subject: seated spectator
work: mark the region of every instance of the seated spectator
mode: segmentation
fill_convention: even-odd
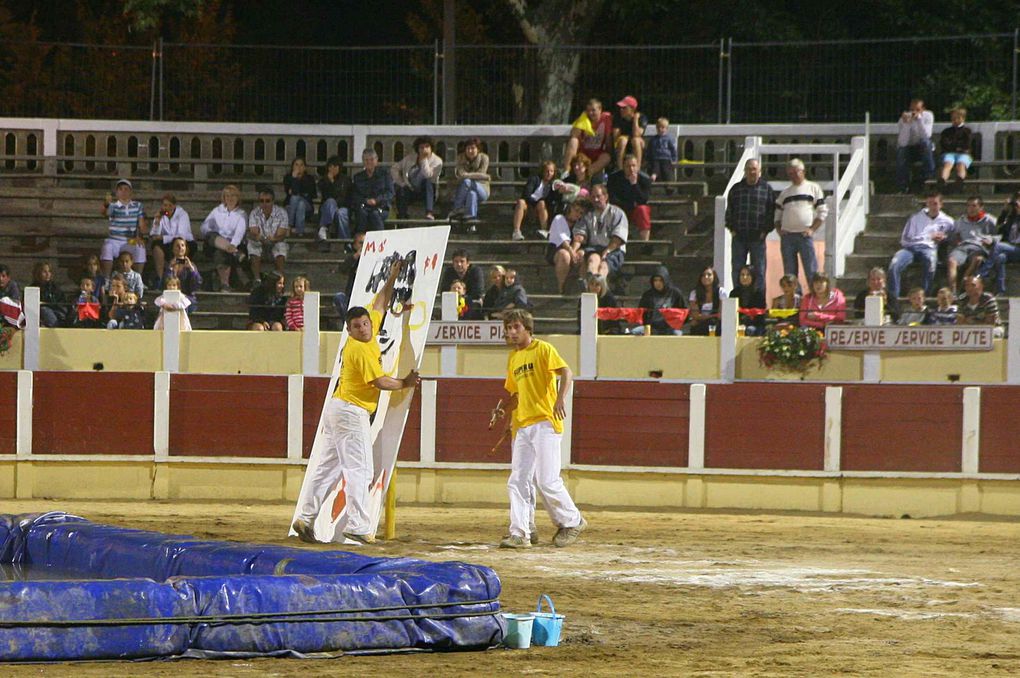
[[[994,267],[997,272],[997,292],[1002,295],[1006,295],[1006,274],[1005,269],[1006,263],[1020,261],[1020,191],[1016,191],[1008,200],[998,219],[997,224],[999,238],[994,242],[992,250],[978,274],[985,280]]]
[[[912,325],[924,325],[931,324],[930,319],[930,311],[925,302],[925,293],[923,289],[919,287],[911,289],[908,296],[909,306],[903,310],[895,324],[911,326]]]
[[[131,182],[126,179],[119,179],[115,185],[116,200],[108,193],[101,213],[109,219],[109,234],[102,246],[100,256],[103,275],[108,278],[113,268],[113,260],[122,252],[130,252],[141,273],[146,259],[146,251],[143,239],[149,231],[143,205],[139,202],[132,199],[133,191]]]
[[[459,320],[479,320],[484,318],[484,314],[478,303],[471,303],[466,299],[467,289],[465,283],[461,280],[456,280],[452,283],[449,291],[457,294],[457,308]]]
[[[353,176],[350,197],[350,207],[355,233],[385,229],[385,221],[390,209],[390,205],[394,197],[394,186],[390,173],[379,168],[378,154],[373,150],[366,147],[362,155],[364,169]]]
[[[439,288],[441,292],[448,291],[455,280],[460,280],[465,283],[467,290],[467,298],[469,302],[481,302],[485,294],[485,275],[480,268],[471,264],[467,251],[463,249],[456,249],[452,254],[451,264],[444,267]]]
[[[773,298],[771,308],[782,310],[799,310],[801,302],[801,294],[797,291],[798,283],[796,276],[790,274],[786,274],[781,277],[779,282],[782,294]]]
[[[117,258],[116,264],[117,272],[123,276],[127,291],[132,292],[137,295],[140,300],[144,294],[144,285],[141,275],[133,269],[133,260],[131,254],[125,251],[120,254]]]
[[[930,289],[936,269],[938,244],[954,231],[954,221],[941,210],[942,204],[942,195],[937,191],[931,191],[926,198],[926,207],[913,215],[908,219],[901,235],[901,248],[893,255],[889,268],[889,295],[894,298],[899,298],[901,273],[914,261],[920,261],[924,266],[923,287],[927,293]]]
[[[546,252],[546,262],[554,266],[560,295],[565,294],[567,280],[571,273],[578,271],[583,260],[583,250],[572,247],[572,234],[573,230],[585,216],[591,212],[594,206],[590,198],[581,198],[568,205],[564,214],[559,214],[554,217],[549,228],[549,236]]]
[[[279,273],[283,273],[289,249],[286,239],[290,233],[288,225],[288,212],[274,203],[275,196],[271,188],[267,186],[258,188],[257,205],[249,215],[247,238],[247,248],[253,279],[257,280],[261,279],[262,265],[266,258],[271,257],[274,268]]]
[[[559,195],[559,203],[566,205],[581,197],[590,197],[591,189],[593,185],[602,183],[602,174],[593,179],[590,170],[591,162],[585,155],[577,155],[570,166],[570,172],[564,179],[554,181],[552,187]]]
[[[324,173],[318,183],[318,190],[322,197],[319,225],[317,239],[322,242],[320,249],[329,251],[329,244],[324,242],[332,232],[334,238],[351,239],[350,218],[350,201],[352,190],[352,179],[342,172],[342,162],[340,156],[332,156],[327,160]]]
[[[249,297],[249,308],[248,329],[256,331],[284,331],[284,316],[287,300],[284,295],[285,287],[285,279],[283,275],[271,271],[265,275],[261,282],[251,293]]]
[[[343,330],[344,320],[352,294],[365,238],[365,232],[355,232],[353,236],[352,250],[339,267],[341,273],[347,275],[343,292],[336,292],[333,298],[333,304],[340,318],[341,331]]]
[[[407,155],[391,167],[391,174],[396,193],[398,219],[408,219],[408,207],[413,199],[423,200],[425,209],[425,219],[430,220],[434,219],[434,209],[437,187],[443,164],[442,159],[433,152],[434,143],[430,137],[424,136],[415,139],[413,143],[414,152]]]
[[[126,295],[128,291],[126,283],[122,273],[114,271],[111,275],[104,297],[105,301],[103,309],[104,326],[108,326],[109,321],[113,319],[113,312],[121,307],[125,302]]]
[[[636,231],[639,240],[649,240],[651,229],[651,209],[648,203],[651,187],[651,180],[645,173],[640,172],[637,158],[629,154],[624,160],[624,168],[611,174],[607,183],[610,201],[621,208],[627,215],[629,223]]]
[[[619,308],[619,302],[610,290],[608,282],[603,276],[588,274],[585,279],[586,285],[586,292],[597,295],[597,308]],[[605,334],[618,335],[623,333],[623,320],[597,320],[597,334]],[[579,300],[579,315],[580,313],[580,298]]]
[[[71,323],[73,327],[82,328],[98,328],[102,326],[100,319],[102,307],[99,299],[94,293],[94,283],[93,278],[87,276],[80,279],[80,292],[76,301],[74,318]]]
[[[230,281],[231,274],[246,257],[239,250],[247,229],[245,211],[240,208],[240,191],[236,185],[227,185],[222,192],[222,203],[213,209],[202,223],[200,231],[205,242],[206,254],[215,262],[220,291],[231,292]]]
[[[22,303],[22,293],[19,285],[11,277],[9,267],[5,264],[0,263],[0,297],[7,297],[16,302]]]
[[[667,267],[659,266],[649,279],[649,287],[641,296],[638,304],[639,308],[647,309],[644,316],[644,325],[650,326],[651,334],[656,335],[672,335],[681,334],[681,330],[674,329],[657,310],[667,308],[687,308],[682,291],[672,284]]]
[[[984,290],[984,283],[982,278],[977,275],[966,276],[964,283],[964,292],[957,300],[958,311],[957,324],[964,325],[990,325],[1000,327],[1000,318],[995,297]]]
[[[53,274],[51,264],[47,262],[38,262],[33,268],[33,285],[40,289],[40,326],[50,328],[64,326],[69,312],[64,294],[53,280]],[[16,296],[11,298],[20,301]],[[0,296],[8,296],[1,293]]]
[[[678,161],[678,151],[676,141],[669,133],[669,120],[664,117],[659,117],[656,123],[656,134],[649,138],[647,154],[650,179],[654,182],[660,181],[671,182],[675,180],[674,166]],[[673,187],[667,185],[666,190],[667,195],[672,195]]]
[[[966,214],[957,220],[950,240],[955,246],[949,253],[947,259],[947,270],[948,286],[956,291],[957,271],[963,266],[965,277],[974,273],[981,268],[990,255],[995,236],[997,232],[995,218],[985,212],[983,208],[983,200],[978,196],[972,196],[967,199]]]
[[[955,296],[950,288],[945,287],[938,289],[937,298],[937,305],[936,309],[932,310],[929,315],[929,323],[935,325],[952,325],[957,323],[958,308],[955,302]]]
[[[456,186],[450,219],[463,218],[473,226],[478,220],[479,205],[488,199],[490,192],[490,178],[488,173],[489,157],[480,150],[480,139],[470,137],[464,144],[462,152],[457,156],[455,174]]]
[[[549,160],[542,163],[540,173],[531,175],[515,205],[512,240],[523,240],[522,227],[525,217],[530,209],[534,209],[539,228],[539,234],[545,237],[551,218],[559,213],[561,207],[560,192],[553,190],[553,185],[556,178],[556,166],[553,161]]]
[[[911,165],[913,161],[920,160],[922,165],[922,180],[928,180],[934,176],[935,171],[931,136],[934,122],[933,114],[925,108],[923,100],[915,99],[911,101],[909,110],[903,112],[898,122],[898,132],[896,161],[897,169],[897,184],[900,191],[904,193],[909,192],[911,184]]]
[[[575,252],[582,248],[585,254],[587,272],[608,277],[619,274],[624,263],[629,226],[627,216],[619,207],[609,204],[608,193],[605,185],[600,184],[594,187],[592,194],[593,210],[584,215],[573,228],[571,247]]]
[[[128,290],[118,302],[111,309],[107,329],[133,329],[137,330],[144,329],[144,318],[143,309],[135,292]]]
[[[197,308],[197,294],[202,284],[202,276],[189,255],[186,240],[177,236],[171,244],[171,256],[164,273],[164,278],[173,277],[178,281],[178,288],[189,302],[184,308],[189,315]]]
[[[885,270],[880,267],[874,267],[869,271],[867,288],[858,293],[854,301],[854,308],[858,319],[863,320],[865,315],[866,301],[869,296],[880,296],[883,300],[883,324],[898,322],[900,310],[898,299],[888,293],[886,285],[887,279]]]
[[[175,238],[182,238],[186,243],[188,250],[188,256],[194,256],[194,240],[189,213],[183,208],[178,206],[175,194],[168,193],[163,196],[159,213],[154,221],[150,232],[152,259],[154,267],[152,275],[156,287],[160,287],[167,260],[172,257],[171,246]]]
[[[845,322],[846,316],[846,305],[843,293],[837,288],[833,288],[828,275],[818,272],[811,279],[811,292],[803,297],[800,308],[799,319],[800,325],[823,329],[828,324]]]
[[[970,128],[965,126],[966,108],[955,108],[950,112],[951,126],[942,131],[940,141],[940,150],[942,154],[942,165],[940,177],[940,182],[944,185],[949,179],[951,173],[955,166],[957,180],[962,183],[966,178],[968,169],[972,163],[971,149],[972,139],[972,132]]]
[[[294,278],[292,282],[292,293],[287,302],[284,313],[284,326],[286,331],[300,331],[304,329],[304,301],[305,293],[310,290],[310,285],[308,279],[304,276],[299,275]]]
[[[87,277],[91,279],[93,283],[92,289],[98,301],[105,304],[104,294],[109,284],[108,278],[101,273],[99,255],[92,254],[87,256],[83,265],[79,279],[82,277]]]
[[[751,266],[745,265],[740,268],[738,275],[738,283],[729,294],[729,298],[736,298],[738,302],[738,309],[761,310],[762,314],[754,315],[742,313],[738,313],[738,323],[744,325],[746,336],[756,336],[764,333],[765,321],[764,311],[767,307],[764,292],[756,286],[756,278],[754,270]]]
[[[725,290],[721,288],[720,281],[714,268],[709,267],[703,270],[689,296],[690,315],[684,328],[684,334],[696,336],[718,336],[718,329],[722,304],[722,300],[728,296]]]
[[[304,158],[296,157],[292,162],[290,173],[284,177],[285,204],[289,228],[298,236],[304,236],[305,221],[314,212],[314,204],[317,197],[317,188],[315,178],[307,173],[307,167]]]
[[[489,315],[490,319],[502,319],[504,313],[514,308],[531,309],[525,289],[517,279],[517,273],[515,269],[509,268],[505,270],[501,288],[490,309]],[[483,308],[487,305],[483,301]]]
[[[489,268],[488,277],[488,287],[482,301],[482,309],[487,314],[497,309],[497,300],[501,297],[505,284],[506,269],[500,265],[494,265]]]
[[[613,139],[613,115],[602,110],[602,104],[600,100],[593,98],[588,101],[585,111],[574,122],[571,128],[570,136],[564,149],[563,167],[570,168],[575,157],[580,154],[588,158],[591,165],[591,174],[598,175],[610,164]]]
[[[628,95],[616,103],[620,112],[614,122],[613,137],[614,146],[616,153],[616,162],[617,170],[623,170],[626,156],[631,153],[636,159],[640,168],[645,148],[644,131],[647,125],[647,117],[642,113],[638,112],[638,103],[635,97]]]
[[[187,296],[182,295],[179,303],[172,303],[167,300],[165,293],[174,290],[180,291],[180,280],[171,275],[165,277],[163,294],[157,297],[154,302],[155,306],[160,310],[153,329],[160,330],[165,328],[167,313],[178,313],[181,331],[192,331],[188,310],[191,304]]]

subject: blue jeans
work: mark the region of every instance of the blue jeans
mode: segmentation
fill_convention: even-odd
[[[739,283],[739,271],[747,262],[748,255],[750,255],[750,262],[755,271],[754,286],[759,290],[764,290],[766,267],[766,244],[764,239],[759,239],[754,236],[745,237],[734,234],[731,240],[731,255],[732,283],[735,288]]]
[[[411,186],[396,186],[396,198],[398,218],[403,219],[408,218],[408,206],[413,199],[423,199],[426,212],[431,214],[434,210],[435,193],[436,187],[434,183],[418,174],[410,178]]]
[[[346,239],[351,239],[350,224],[350,213],[347,207],[338,207],[336,200],[332,197],[323,202],[320,208],[320,226],[331,226],[335,224],[335,237]]]
[[[307,215],[312,212],[312,207],[308,200],[301,196],[295,195],[291,195],[287,203],[286,208],[288,216],[289,225],[296,235],[303,235]]]
[[[485,201],[490,196],[485,184],[472,179],[465,179],[458,185],[453,202],[453,208],[457,210],[463,210],[466,217],[472,219],[477,217],[479,204]]]
[[[937,248],[917,245],[912,246],[898,250],[894,255],[890,263],[889,270],[888,293],[890,297],[897,299],[900,295],[900,280],[902,272],[911,264],[919,260],[925,265],[923,276],[923,285],[926,295],[929,291],[935,274],[937,259]]]
[[[996,242],[991,253],[986,259],[979,272],[982,278],[986,278],[994,266],[997,270],[997,292],[1000,294],[1006,294],[1006,263],[1010,262],[1014,263],[1020,261],[1020,246],[1002,242]]]
[[[934,158],[930,139],[912,146],[897,147],[896,160],[896,167],[897,186],[902,192],[910,189],[911,169],[911,163],[915,160],[920,160],[922,165],[922,180],[931,179],[935,173]]]
[[[337,292],[333,298],[333,304],[340,317],[340,329],[343,330],[344,324],[344,320],[348,307],[349,301],[345,292]]]
[[[353,209],[354,233],[360,233],[371,231],[384,230],[385,226],[385,219],[389,211],[389,207],[378,207],[362,205]]]
[[[817,266],[813,238],[807,237],[801,233],[784,233],[781,237],[781,253],[784,269],[784,274],[798,275],[798,254],[804,271],[805,278],[810,286],[812,278],[817,271]]]

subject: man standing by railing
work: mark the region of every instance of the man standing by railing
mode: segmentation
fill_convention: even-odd
[[[775,216],[775,193],[761,174],[760,162],[756,159],[749,159],[744,165],[744,181],[735,184],[728,192],[724,226],[732,233],[731,256],[731,270],[734,288],[738,285],[740,269],[747,263],[748,254],[756,276],[754,284],[758,290],[764,290],[766,270],[765,239],[773,227]]]
[[[897,153],[896,157],[897,171],[897,186],[901,193],[908,193],[910,189],[911,163],[916,159],[920,160],[922,165],[922,180],[933,178],[935,171],[931,137],[933,128],[933,114],[925,109],[924,102],[920,99],[913,99],[910,104],[910,109],[902,113],[898,123]]]
[[[779,194],[776,204],[775,220],[781,240],[781,252],[785,274],[798,275],[798,254],[806,281],[811,281],[817,270],[817,265],[813,237],[814,233],[824,224],[828,214],[828,210],[821,187],[816,183],[805,179],[805,164],[799,158],[794,158],[787,164],[787,174],[792,184]]]

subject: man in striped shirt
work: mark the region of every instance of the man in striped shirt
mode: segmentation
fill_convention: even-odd
[[[964,285],[965,293],[958,298],[958,307],[957,324],[970,324],[1000,326],[1000,319],[995,297],[984,290],[984,281],[979,275],[972,275],[965,278]]]
[[[781,192],[776,200],[775,220],[781,240],[781,252],[785,274],[798,275],[798,254],[806,281],[810,281],[817,271],[817,265],[813,237],[815,232],[822,227],[827,217],[828,211],[823,192],[817,183],[805,179],[805,164],[799,158],[794,158],[787,164],[787,173],[792,184]]]
[[[118,180],[115,187],[116,201],[108,194],[101,214],[109,218],[109,236],[104,240],[100,255],[102,273],[108,280],[111,274],[114,260],[124,251],[132,255],[135,270],[140,273],[143,269],[146,259],[146,252],[144,244],[144,237],[149,231],[142,204],[132,199],[133,189],[130,181],[122,178]]]

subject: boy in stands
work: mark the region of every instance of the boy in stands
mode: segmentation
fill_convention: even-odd
[[[574,543],[587,525],[568,493],[560,476],[560,449],[563,427],[562,422],[566,415],[565,399],[572,386],[572,374],[569,367],[551,344],[533,337],[534,321],[530,313],[521,309],[513,309],[504,314],[503,321],[508,341],[514,348],[508,359],[507,375],[504,388],[511,394],[506,411],[518,427],[513,442],[511,474],[508,483],[510,506],[510,534],[500,542],[500,548],[530,548],[533,519],[532,481],[542,495],[551,519],[558,529],[553,539],[554,546],[564,547]]]

